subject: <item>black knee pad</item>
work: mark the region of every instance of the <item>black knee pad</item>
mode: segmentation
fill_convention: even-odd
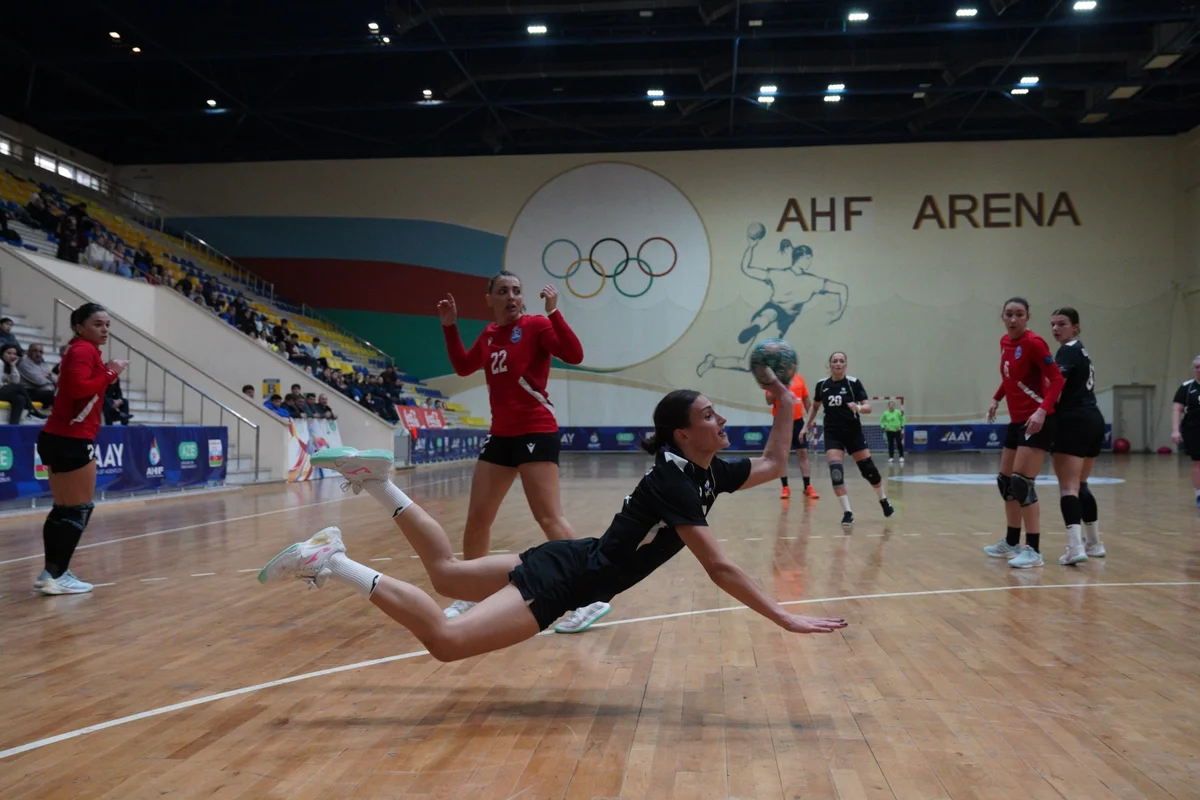
[[[1005,501],[1014,500],[1012,493],[1012,481],[1011,476],[1007,476],[1002,474],[997,474],[997,484],[1001,496]]]
[[[1038,501],[1034,479],[1019,473],[1013,473],[1011,481],[1011,489],[1013,497],[1023,507],[1032,505]]]
[[[82,531],[86,528],[94,509],[94,503],[88,503],[74,506],[54,505],[47,519],[58,523],[67,525]]]
[[[863,477],[873,486],[877,485],[881,482],[882,477],[872,458],[869,457],[856,463]]]
[[[839,461],[829,463],[829,469],[832,485],[836,488],[844,485],[844,469],[843,462]]]
[[[1082,519],[1086,522],[1095,522],[1098,518],[1098,510],[1096,501],[1088,486],[1087,481],[1081,483],[1079,491],[1079,497],[1082,509]]]

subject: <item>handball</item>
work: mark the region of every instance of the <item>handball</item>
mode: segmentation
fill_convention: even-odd
[[[758,222],[749,224],[747,231],[747,235],[749,239],[757,241],[762,239],[766,236],[766,231],[764,225]]]
[[[795,374],[797,363],[797,354],[789,343],[781,339],[765,339],[755,346],[750,357],[750,368],[761,387],[772,385],[765,368],[774,372],[775,377],[785,385],[789,384]]]

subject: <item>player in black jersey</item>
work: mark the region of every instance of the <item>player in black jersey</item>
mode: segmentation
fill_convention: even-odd
[[[1173,398],[1172,413],[1172,441],[1178,445],[1182,444],[1184,450],[1192,460],[1192,477],[1196,498],[1196,505],[1200,510],[1200,355],[1192,361],[1194,377],[1181,385]]]
[[[1091,557],[1106,557],[1106,550],[1099,537],[1097,504],[1086,483],[1097,457],[1102,450],[1105,434],[1105,421],[1094,396],[1095,371],[1088,352],[1079,338],[1080,325],[1078,312],[1069,306],[1053,311],[1050,321],[1052,334],[1060,346],[1054,358],[1065,380],[1063,390],[1056,404],[1057,430],[1051,450],[1060,493],[1060,505],[1067,531],[1067,549],[1058,561],[1063,566],[1085,562]],[[1082,538],[1086,529],[1086,546]]]
[[[839,499],[844,510],[842,525],[847,528],[853,524],[853,516],[844,479],[844,457],[847,452],[854,459],[862,475],[875,489],[885,516],[889,517],[895,512],[887,497],[884,479],[874,464],[863,433],[860,416],[871,412],[871,404],[861,381],[854,377],[846,375],[847,358],[844,352],[836,351],[829,358],[830,377],[818,382],[814,390],[813,403],[808,422],[810,430],[820,409],[824,408],[824,441],[825,453],[835,494]]]
[[[448,620],[437,603],[423,591],[347,558],[338,528],[328,528],[280,553],[259,573],[260,582],[297,577],[319,587],[330,577],[360,590],[375,606],[412,632],[438,661],[453,661],[515,645],[549,627],[565,612],[609,599],[641,581],[687,546],[716,584],[741,603],[794,633],[832,632],[846,626],[843,619],[811,618],[788,613],[723,553],[705,518],[718,496],[778,479],[785,472],[793,418],[792,393],[776,379],[771,387],[780,406],[762,457],[723,460],[715,455],[729,445],[724,420],[705,397],[692,390],[673,390],[658,403],[654,415],[655,432],[642,446],[655,455],[655,463],[627,497],[603,537],[550,541],[517,555],[493,555],[466,561],[457,560],[443,528],[391,482],[391,451],[360,451],[340,447],[331,458],[314,455],[314,462],[340,471],[356,493],[364,490],[384,505],[417,553],[439,593],[479,602],[472,612]]]

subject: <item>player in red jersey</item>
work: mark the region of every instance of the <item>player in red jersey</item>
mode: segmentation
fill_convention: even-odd
[[[1002,452],[1000,471],[997,479],[1001,495],[1004,499],[1008,526],[1005,539],[983,549],[990,556],[1009,559],[1008,564],[1015,568],[1041,567],[1045,564],[1040,554],[1040,516],[1035,480],[1055,439],[1056,427],[1055,407],[1064,386],[1064,378],[1045,341],[1027,328],[1029,320],[1029,304],[1024,298],[1015,297],[1006,302],[1001,315],[1008,332],[1001,340],[1001,367],[1002,381],[987,412],[988,423],[995,420],[1000,400],[1006,400],[1011,418]],[[1019,547],[1022,520],[1026,530],[1026,546]]]
[[[487,302],[497,320],[487,326],[469,350],[464,349],[456,324],[457,310],[451,294],[437,304],[449,357],[456,374],[465,377],[483,368],[488,389],[492,422],[474,470],[463,544],[464,560],[488,556],[491,526],[507,493],[519,474],[531,512],[549,541],[577,538],[561,509],[558,460],[560,449],[559,427],[547,390],[551,356],[573,365],[583,362],[583,347],[558,308],[558,292],[547,284],[538,295],[545,300],[545,316],[526,314],[519,277],[504,270],[489,280]],[[555,631],[566,633],[580,632],[610,611],[607,604],[599,603],[573,612]],[[452,619],[476,604],[458,598],[445,612]]]
[[[55,502],[43,526],[45,557],[44,569],[33,585],[42,593],[48,595],[89,593],[94,586],[78,579],[69,569],[70,561],[92,514],[97,466],[94,456],[94,439],[99,430],[105,390],[129,366],[127,361],[113,360],[105,364],[99,347],[107,343],[110,319],[103,307],[94,303],[86,303],[71,313],[70,321],[74,336],[60,362],[60,374],[51,414],[38,436],[36,452],[49,473],[49,484]]]

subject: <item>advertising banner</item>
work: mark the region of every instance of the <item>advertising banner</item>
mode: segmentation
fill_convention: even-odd
[[[343,444],[336,420],[301,418],[291,418],[289,422],[288,457],[288,482],[299,482],[319,479],[339,475],[335,470],[314,468],[311,464],[311,454],[328,448],[339,447]]]

